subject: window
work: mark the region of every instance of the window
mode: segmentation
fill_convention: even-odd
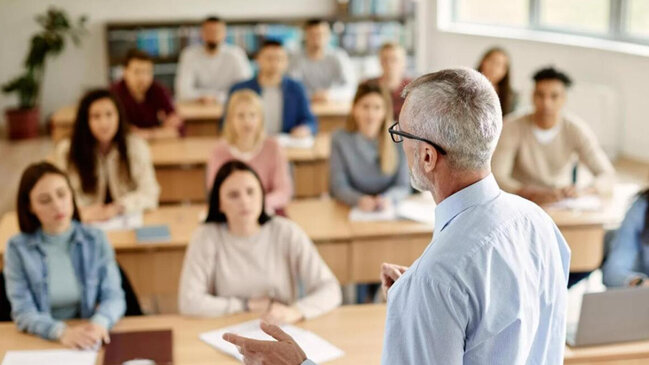
[[[625,23],[626,25],[626,32],[633,37],[640,37],[649,38],[649,0],[627,0],[626,15]]]
[[[540,9],[539,24],[543,27],[587,33],[598,33],[603,34],[608,33],[609,27],[610,0],[541,0],[539,5]]]
[[[504,25],[524,27],[528,24],[529,4],[529,0],[491,0],[487,1],[481,0],[457,0],[455,5],[456,19],[461,22],[489,24],[494,25]]]
[[[457,24],[472,24],[492,26],[514,27],[518,28],[548,32],[580,35],[616,41],[639,43],[649,45],[649,0],[437,0],[451,6],[441,7],[448,10],[442,12],[450,15],[450,20]]]

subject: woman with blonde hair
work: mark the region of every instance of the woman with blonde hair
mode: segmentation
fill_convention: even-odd
[[[411,192],[408,167],[402,150],[392,142],[387,128],[392,124],[392,114],[390,97],[377,83],[368,82],[360,85],[353,100],[352,111],[348,118],[346,128],[335,133],[332,138],[332,146],[330,164],[330,192],[334,198],[350,206],[356,206],[365,211],[372,211],[385,209],[395,201],[407,196]]]
[[[244,89],[234,92],[230,97],[227,107],[227,112],[223,127],[223,137],[217,144],[210,155],[207,167],[206,182],[207,189],[211,190],[216,173],[222,165],[231,160],[241,160],[251,166],[261,179],[266,198],[265,203],[268,211],[273,212],[286,206],[290,200],[293,188],[287,159],[280,145],[276,140],[265,135],[262,103],[259,97],[253,90]]]

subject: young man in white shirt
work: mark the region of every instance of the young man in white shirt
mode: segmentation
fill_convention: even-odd
[[[189,46],[181,52],[175,83],[177,100],[186,101],[199,101],[203,103],[223,103],[231,86],[240,81],[250,78],[252,74],[250,64],[245,52],[241,48],[224,43],[227,32],[226,23],[218,17],[209,17],[202,23],[201,30],[202,44]]]

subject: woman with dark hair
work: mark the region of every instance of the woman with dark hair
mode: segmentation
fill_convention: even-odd
[[[287,218],[267,216],[264,207],[264,193],[260,179],[253,169],[241,161],[234,160],[224,164],[216,174],[210,199],[208,216],[204,224],[197,229],[190,242],[185,258],[180,282],[179,297],[179,309],[181,314],[194,316],[213,317],[246,311],[258,313],[267,321],[274,323],[290,323],[315,317],[333,309],[341,303],[341,292],[338,282],[318,253],[314,245],[301,228]]]
[[[75,203],[70,183],[64,173],[49,162],[31,164],[23,173],[19,187],[17,203],[18,220],[21,233],[11,238],[8,242],[4,257],[4,273],[7,293],[12,309],[12,317],[19,330],[34,334],[46,339],[57,341],[68,347],[89,348],[102,341],[109,342],[108,331],[124,314],[126,306],[119,273],[112,248],[101,230],[85,226],[79,222],[79,213]],[[68,326],[64,321],[74,318],[88,319],[86,322]]]
[[[499,47],[494,47],[487,50],[481,59],[476,69],[484,75],[493,85],[499,97],[503,116],[514,111],[518,102],[518,94],[511,88],[510,81],[510,58],[506,51]]]
[[[641,193],[628,211],[620,227],[615,234],[611,244],[611,248],[603,268],[603,283],[608,287],[637,286],[649,286],[649,189]]]
[[[402,148],[392,142],[388,129],[392,123],[391,98],[376,82],[366,82],[359,85],[345,129],[335,132],[332,138],[330,165],[330,190],[332,197],[350,206],[356,206],[364,211],[381,210],[410,194],[411,190],[408,168]]]
[[[108,90],[98,89],[89,92],[81,99],[71,140],[64,140],[57,145],[54,158],[57,165],[67,172],[77,199],[81,208],[81,215],[84,221],[100,221],[109,219],[119,214],[149,209],[157,207],[159,191],[148,147],[144,140],[128,133],[128,127],[118,102]]]

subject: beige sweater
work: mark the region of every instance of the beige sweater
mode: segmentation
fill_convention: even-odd
[[[220,316],[244,311],[244,301],[251,298],[268,297],[288,305],[295,305],[307,319],[317,316],[333,309],[341,304],[341,290],[337,280],[319,255],[314,245],[302,229],[290,220],[280,217],[274,217],[261,227],[261,231],[253,237],[247,238],[236,237],[230,234],[226,224],[208,223],[199,227],[194,234],[186,253],[180,281],[179,298],[180,314],[209,317]],[[300,298],[299,287],[303,289],[304,295]]]
[[[56,146],[53,157],[53,162],[60,168],[68,173],[75,195],[77,202],[80,206],[87,206],[104,202],[107,188],[110,189],[111,195],[114,201],[124,206],[126,213],[157,208],[160,189],[156,179],[148,145],[144,140],[134,135],[129,135],[127,139],[127,145],[132,181],[131,185],[121,177],[119,166],[120,162],[118,148],[112,148],[106,156],[98,156],[96,165],[98,182],[96,194],[88,194],[82,191],[80,176],[74,168],[68,168],[68,157],[70,146],[70,139],[63,140]]]
[[[611,163],[600,146],[594,134],[584,122],[574,117],[564,117],[559,123],[557,135],[547,144],[543,144],[538,141],[533,132],[534,124],[531,113],[505,122],[502,133],[492,160],[492,167],[493,173],[501,188],[506,191],[514,193],[524,187],[531,186],[554,188],[562,188],[572,184],[572,173],[574,165],[578,161],[584,164],[595,177],[594,186],[600,194],[607,194],[611,192],[614,184],[615,172]]]

